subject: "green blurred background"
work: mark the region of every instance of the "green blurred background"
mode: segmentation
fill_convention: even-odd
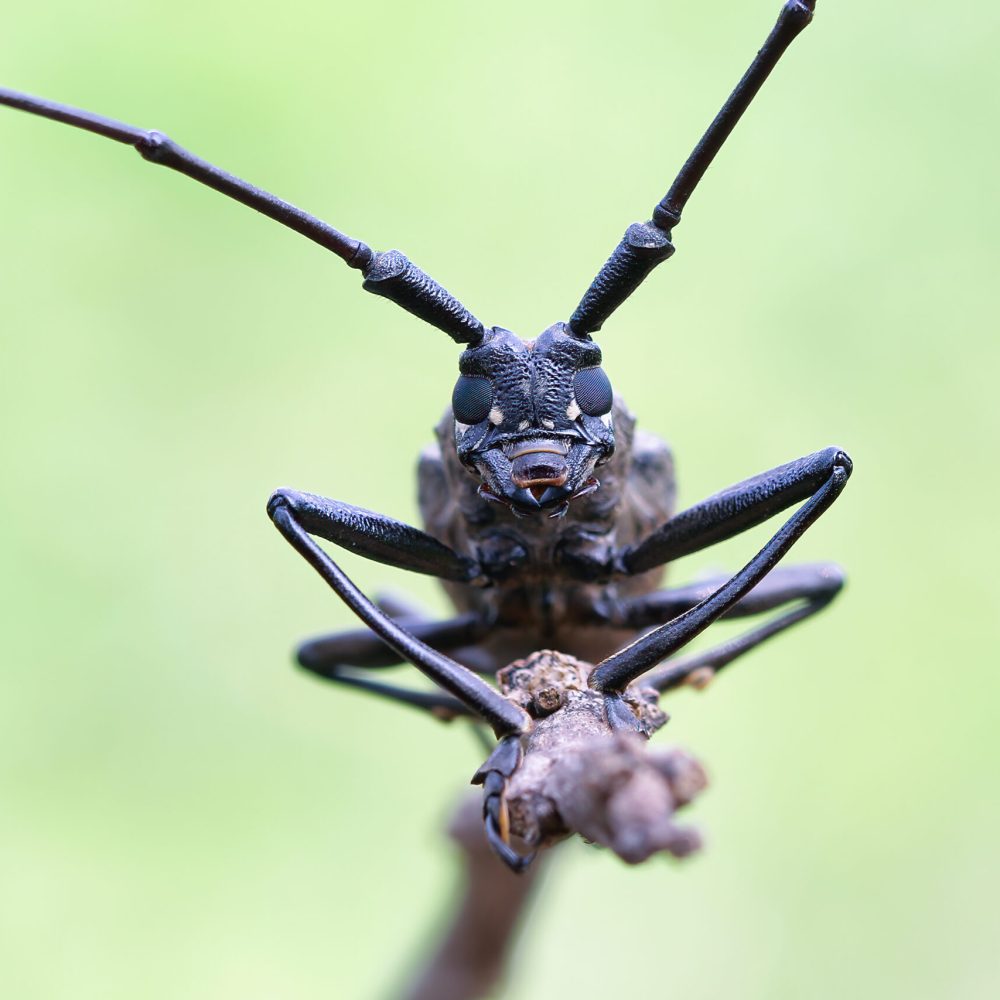
[[[482,754],[464,731],[309,680],[288,663],[297,637],[354,623],[265,519],[270,489],[287,484],[416,519],[414,459],[451,394],[457,351],[446,337],[359,289],[358,275],[298,236],[109,142],[6,110],[0,116],[0,237],[3,670],[0,677],[0,989],[6,998],[364,998],[390,995],[433,937],[457,872],[440,828]],[[996,5],[821,1],[815,24],[795,43],[696,194],[677,233],[678,254],[609,323],[600,340],[613,381],[643,423],[675,445],[684,505],[734,481],[833,442],[849,449],[857,466],[848,491],[794,551],[794,560],[836,558],[850,570],[850,586],[833,610],[747,659],[705,693],[675,696],[665,740],[689,745],[709,766],[713,784],[691,813],[708,835],[703,856],[630,868],[576,842],[560,852],[519,949],[506,995],[525,999],[625,994],[701,998],[995,998],[1000,980],[997,668],[995,321],[998,13]],[[530,336],[568,313],[628,222],[645,217],[773,23],[778,2],[336,4],[54,3],[4,12],[2,82],[167,132],[198,153],[292,200],[380,248],[399,246],[483,318]],[[346,556],[347,568],[366,589],[406,589],[440,612],[446,604],[432,582]],[[679,564],[672,580],[743,561],[761,532]]]

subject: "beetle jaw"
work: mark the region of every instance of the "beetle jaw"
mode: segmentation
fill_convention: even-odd
[[[599,481],[594,475],[595,467],[610,455],[609,449],[599,444],[562,438],[531,437],[496,445],[468,456],[464,463],[481,479],[478,492],[484,500],[504,505],[516,516],[527,516],[545,513],[551,518],[565,515],[571,502],[598,489]]]

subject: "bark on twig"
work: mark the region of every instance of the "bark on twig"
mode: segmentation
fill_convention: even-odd
[[[683,857],[700,847],[698,831],[675,822],[675,811],[688,804],[707,785],[703,769],[689,753],[675,748],[648,748],[648,737],[667,721],[653,689],[631,688],[625,692],[625,711],[634,717],[634,732],[610,723],[603,696],[586,685],[591,666],[563,654],[543,650],[498,672],[500,691],[531,714],[532,727],[521,739],[522,758],[505,789],[504,801],[514,846],[524,853],[541,849],[541,856],[526,873],[515,875],[494,856],[483,833],[481,805],[475,798],[464,800],[448,831],[463,851],[465,866],[464,892],[443,939],[404,1000],[478,1000],[491,994],[501,977],[516,928],[549,847],[574,833],[610,849],[629,864],[640,863],[659,851]]]
[[[655,690],[633,686],[625,691],[625,710],[634,717],[634,730],[624,731],[609,722],[604,696],[587,686],[591,665],[561,653],[543,650],[498,672],[501,690],[535,717],[524,743],[524,759],[506,789],[511,831],[532,847],[549,845],[575,833],[610,849],[629,864],[640,863],[658,851],[684,857],[701,846],[698,831],[675,824],[675,811],[689,803],[708,783],[702,767],[690,754],[676,748],[648,748],[648,738],[668,721]]]
[[[452,918],[437,949],[404,996],[404,1000],[471,1000],[489,996],[502,977],[520,918],[530,897],[545,859],[521,875],[515,875],[500,862],[489,847],[483,831],[481,798],[477,793],[464,796],[449,826],[449,834],[463,852],[464,884]]]

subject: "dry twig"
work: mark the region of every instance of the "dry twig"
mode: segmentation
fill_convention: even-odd
[[[657,705],[658,691],[636,688],[628,690],[626,703],[637,721],[634,733],[610,725],[602,696],[587,686],[590,665],[560,653],[541,651],[506,668],[497,675],[502,691],[532,714],[534,723],[524,740],[524,758],[511,779],[505,795],[513,841],[525,849],[550,847],[576,832],[591,842],[607,847],[628,863],[640,863],[659,851],[685,857],[701,845],[697,830],[676,824],[675,812],[691,801],[707,785],[703,768],[689,753],[675,748],[648,748],[648,737],[668,719]],[[464,800],[448,830],[464,852],[465,886],[451,923],[433,956],[406,995],[407,1000],[472,1000],[490,995],[501,977],[517,924],[537,879],[538,862],[526,872],[516,876],[499,861],[487,845],[476,799]]]

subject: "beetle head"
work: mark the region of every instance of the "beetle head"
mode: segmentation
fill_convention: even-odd
[[[452,398],[456,448],[461,462],[481,478],[480,493],[486,499],[502,502],[518,515],[546,512],[552,517],[566,513],[570,501],[599,487],[593,470],[611,456],[615,448],[611,415],[613,396],[610,383],[601,366],[601,349],[588,337],[573,336],[561,322],[547,329],[535,341],[524,341],[509,331],[495,327],[460,356],[460,374]]]

